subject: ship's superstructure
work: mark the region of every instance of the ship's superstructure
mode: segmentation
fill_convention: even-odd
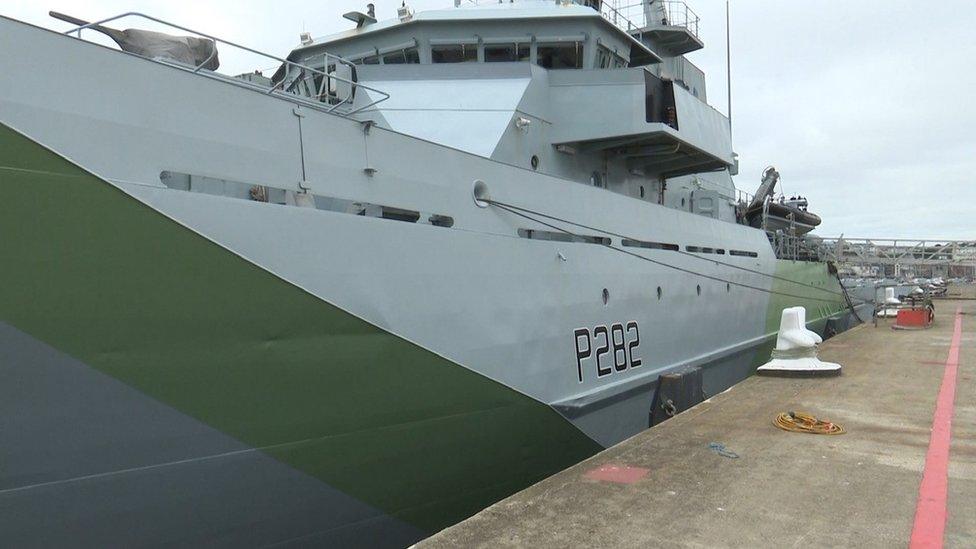
[[[401,5],[395,18],[379,21],[373,9],[346,14],[351,29],[323,39],[304,38],[272,77],[220,75],[213,44],[158,37],[122,52],[82,39],[94,26],[61,34],[0,17],[0,257],[0,340],[7,443],[0,452],[0,537],[18,546],[36,539],[96,545],[179,543],[401,545],[413,542],[648,426],[659,375],[681,368],[702,367],[705,394],[713,394],[750,375],[768,358],[783,308],[804,305],[809,328],[821,332],[845,329],[859,303],[848,300],[829,264],[774,249],[763,230],[748,226],[731,179],[737,168],[727,118],[708,104],[703,73],[683,56],[701,47],[697,18],[683,3],[653,0],[628,6],[596,1],[525,1],[472,4],[418,14]],[[110,37],[118,19],[99,22]],[[203,34],[222,49],[238,46]]]
[[[683,55],[703,46],[697,35],[697,17],[681,2],[654,2],[623,7],[602,3],[600,12],[586,2],[541,1],[464,3],[461,8],[413,14],[406,10],[399,19],[364,23],[343,33],[309,42],[290,54],[289,59],[323,71],[336,72],[335,55],[353,62],[357,81],[389,93],[390,98],[360,112],[383,127],[512,165],[602,188],[641,200],[733,222],[735,195],[727,170],[735,166],[727,118],[707,104],[704,74]],[[323,90],[328,101],[348,100],[350,109],[381,98],[374,92],[357,94],[315,78],[298,67],[291,67],[281,86],[314,95]]]

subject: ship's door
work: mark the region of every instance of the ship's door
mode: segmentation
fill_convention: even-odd
[[[717,218],[718,206],[720,197],[718,191],[703,189],[699,189],[692,192],[692,212],[701,215]]]

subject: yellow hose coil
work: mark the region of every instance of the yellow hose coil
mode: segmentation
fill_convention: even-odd
[[[776,427],[787,431],[813,434],[830,435],[838,435],[846,433],[846,430],[841,426],[826,420],[821,420],[808,413],[790,411],[787,413],[781,413],[775,418],[773,422]]]

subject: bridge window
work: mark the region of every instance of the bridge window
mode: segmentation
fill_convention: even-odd
[[[527,44],[491,44],[485,46],[485,62],[526,62],[530,60],[530,46]]]
[[[457,44],[455,45],[437,45],[431,47],[432,63],[466,63],[478,61],[478,46],[475,44]]]
[[[415,47],[396,51],[385,54],[382,58],[384,64],[420,64],[419,49]]]
[[[548,69],[579,69],[583,67],[583,45],[577,42],[566,44],[540,44],[537,49],[537,64]]]
[[[596,68],[611,69],[621,68],[627,66],[627,61],[621,56],[603,45],[599,45],[597,51]]]

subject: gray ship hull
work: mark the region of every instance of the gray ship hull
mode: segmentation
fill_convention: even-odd
[[[711,395],[750,375],[768,356],[783,307],[805,305],[812,329],[847,325],[849,312],[827,265],[777,260],[761,231],[643,202],[459,151],[339,116],[301,108],[289,102],[0,17],[0,181],[4,268],[0,277],[0,346],[5,424],[0,481],[0,537],[14,545],[268,544],[399,545],[415,541],[646,427],[658,375],[691,364],[705,367],[705,392]],[[521,231],[543,228],[508,212],[482,207],[471,197],[476,180],[489,186],[491,197],[609,231],[688,246],[749,252],[721,258],[741,270],[664,249],[640,249],[644,261],[599,244],[523,238]],[[282,194],[282,204],[252,200],[254,186]],[[418,217],[368,214],[370,204],[417,213]],[[26,69],[27,63],[62,67],[55,75]],[[125,86],[106,86],[103,75],[119,75]]]

